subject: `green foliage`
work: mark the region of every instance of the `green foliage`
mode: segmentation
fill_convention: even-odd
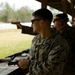
[[[13,7],[12,9],[11,7],[8,3],[4,2],[6,3],[1,3],[0,6],[0,10],[1,8],[0,13],[0,21],[3,22],[7,22],[16,21],[25,22],[29,22],[31,19],[32,18],[31,15],[33,11],[34,10],[32,10],[27,7],[21,7],[20,9],[16,9],[16,11]]]

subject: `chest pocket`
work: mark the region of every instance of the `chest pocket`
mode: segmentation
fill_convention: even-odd
[[[48,58],[48,56],[51,49],[51,43],[46,43],[43,49],[42,60],[44,63]]]
[[[44,43],[40,45],[37,46],[35,50],[35,60],[42,62],[45,62],[47,60],[49,52],[50,52],[51,48],[51,42],[46,43],[48,42],[45,43],[44,45]]]
[[[34,60],[43,62],[47,60],[48,56],[52,46],[54,39],[53,40],[54,37],[50,38],[49,38],[40,43],[37,41],[35,41],[33,45],[34,49],[32,50],[34,50],[33,55],[34,53]]]

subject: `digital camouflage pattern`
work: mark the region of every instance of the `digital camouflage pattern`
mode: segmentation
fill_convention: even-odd
[[[31,75],[63,75],[64,71],[64,69],[68,60],[67,61],[69,52],[69,47],[65,39],[64,39],[59,35],[55,33],[52,33],[49,37],[45,38],[41,38],[41,37],[42,36],[38,35],[35,37],[34,38],[32,41],[32,44],[30,52],[31,58],[30,64],[29,66],[30,72],[29,70],[30,74]]]

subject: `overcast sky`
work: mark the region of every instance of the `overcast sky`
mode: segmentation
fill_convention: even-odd
[[[11,6],[12,7],[16,9],[17,8],[19,8],[23,6],[28,6],[29,8],[34,10],[34,11],[40,8],[41,8],[41,3],[35,0],[0,0],[0,3],[4,2],[8,2]],[[71,18],[71,17],[70,16],[70,18]]]
[[[13,8],[19,8],[23,6],[27,6],[32,9],[35,10],[39,9],[40,7],[41,9],[41,4],[35,0],[0,0],[0,3],[4,2],[8,2]]]

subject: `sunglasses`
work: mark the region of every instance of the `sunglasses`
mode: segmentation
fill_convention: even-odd
[[[32,22],[32,24],[36,21],[42,20],[40,19],[34,19],[30,21]]]
[[[58,21],[62,19],[57,18],[55,19],[54,19],[53,23],[55,23],[55,21]]]

